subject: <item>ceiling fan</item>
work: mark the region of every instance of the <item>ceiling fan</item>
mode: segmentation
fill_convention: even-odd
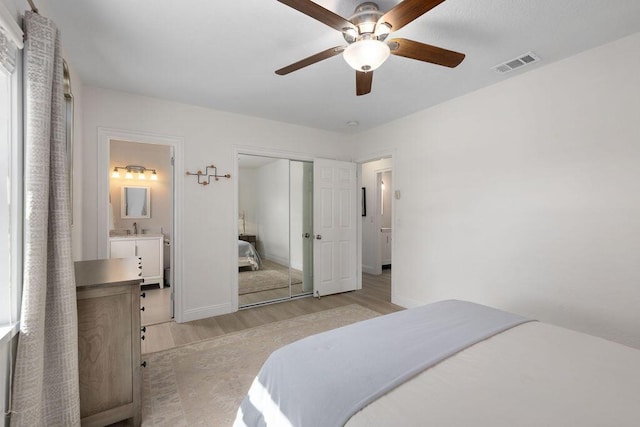
[[[434,46],[402,38],[386,40],[390,33],[398,30],[446,0],[404,0],[385,13],[380,12],[377,4],[373,2],[365,2],[357,6],[354,13],[348,20],[309,0],[277,0],[280,2],[341,32],[347,44],[330,48],[275,71],[279,75],[284,75],[342,53],[347,63],[356,70],[356,92],[358,96],[370,93],[373,79],[373,71],[385,62],[390,54],[453,68],[460,64],[466,58],[464,54]]]

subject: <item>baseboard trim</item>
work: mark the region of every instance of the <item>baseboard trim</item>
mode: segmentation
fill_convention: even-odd
[[[274,262],[281,265],[285,266],[289,265],[289,260],[276,255],[268,254],[265,253],[263,258],[266,260]]]
[[[375,267],[364,265],[362,265],[362,272],[365,273],[374,275],[378,275],[381,273]]]
[[[406,308],[413,308],[421,306],[426,304],[424,302],[409,298],[404,297],[397,295],[393,295],[392,293],[391,301],[392,303],[400,306]]]
[[[234,311],[230,303],[220,304],[211,306],[193,309],[185,310],[183,311],[182,322],[186,322],[231,313]]]

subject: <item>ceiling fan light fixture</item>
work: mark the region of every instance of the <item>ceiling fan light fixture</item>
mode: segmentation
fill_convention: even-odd
[[[358,25],[358,27],[360,34],[370,34],[374,32],[376,25],[375,21],[371,22],[363,22]]]
[[[384,63],[390,54],[390,48],[383,42],[373,39],[366,39],[364,40],[360,40],[349,45],[344,51],[343,56],[345,60],[351,67],[357,71],[366,72],[375,70]]]
[[[378,39],[383,40],[391,33],[391,27],[388,23],[384,22],[380,22],[376,25],[375,29],[374,34]]]
[[[358,36],[358,30],[355,28],[345,28],[343,31],[343,36],[348,43],[352,43],[356,41]]]

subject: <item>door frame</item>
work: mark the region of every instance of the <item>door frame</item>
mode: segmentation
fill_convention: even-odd
[[[362,188],[362,165],[374,161],[385,159],[391,159],[392,163],[391,170],[392,175],[393,191],[395,192],[396,187],[394,169],[394,160],[397,156],[397,149],[390,148],[366,154],[356,158],[354,161],[357,165],[357,188]],[[358,289],[362,288],[362,221],[360,220],[357,225],[357,236],[356,240],[357,248],[357,279]],[[392,219],[392,228],[395,228],[396,216],[396,209],[395,205],[396,199],[393,195],[391,199]],[[395,299],[395,294],[394,281],[395,271],[392,267],[391,272],[391,298],[393,303]],[[396,239],[392,239],[392,266],[395,263],[394,258],[396,253],[395,246]],[[359,193],[359,204],[362,205],[362,195]],[[375,170],[376,174],[380,171]]]
[[[233,145],[232,149],[233,153],[233,163],[232,176],[238,177],[239,172],[238,155],[250,155],[311,162],[317,157],[304,153],[282,150],[260,148],[262,147],[239,145]],[[230,285],[231,299],[231,307],[234,312],[239,310],[238,267],[238,255],[236,250],[230,252],[231,257],[229,265],[231,266],[231,281]],[[238,178],[233,180],[234,187],[233,216],[233,224],[230,228],[229,247],[237,248],[238,233],[237,226],[237,219],[239,215],[238,203],[239,201],[239,193]]]
[[[171,284],[174,300],[174,320],[179,323],[183,322],[183,263],[182,246],[183,228],[181,211],[180,207],[184,206],[182,192],[176,190],[183,188],[184,169],[183,164],[183,153],[184,139],[180,137],[156,134],[152,133],[102,127],[98,127],[98,157],[97,174],[98,178],[97,233],[98,258],[107,258],[109,241],[109,222],[108,207],[110,180],[110,144],[112,140],[159,145],[163,145],[171,147],[173,158],[173,172],[171,189],[172,203],[172,239],[170,247],[171,273],[173,280]]]

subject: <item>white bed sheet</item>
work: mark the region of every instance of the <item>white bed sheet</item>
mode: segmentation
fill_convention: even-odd
[[[597,426],[640,427],[640,350],[540,322],[531,322],[516,327],[477,344],[449,358],[412,379],[366,407],[351,418],[346,427],[393,426],[436,426],[440,427],[483,426],[536,426]]]
[[[259,255],[251,243],[242,240],[238,240],[238,264],[240,268],[245,267],[251,267],[252,270],[256,270],[260,269],[262,263]]]

